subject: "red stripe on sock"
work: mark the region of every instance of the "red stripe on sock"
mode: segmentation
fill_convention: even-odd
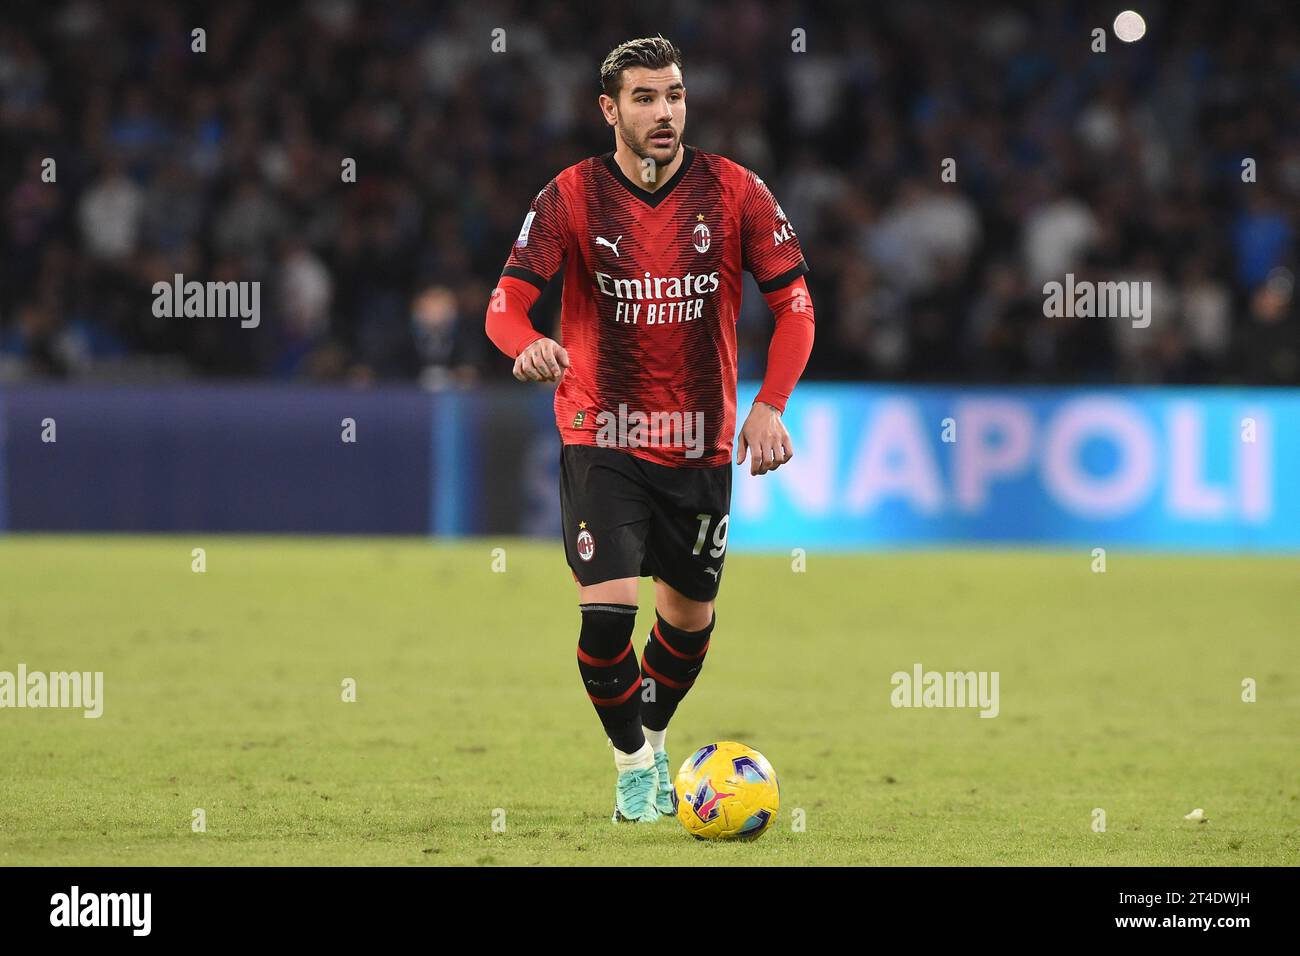
[[[679,659],[690,661],[697,660],[704,657],[707,651],[710,641],[707,641],[701,650],[696,655],[688,655],[681,652],[671,646],[664,638],[660,632],[657,619],[652,629],[652,634],[667,651]]]
[[[579,660],[591,666],[604,667],[614,666],[622,661],[632,649],[632,643],[630,639],[628,644],[621,654],[614,658],[604,659],[594,657],[585,653],[579,645],[577,650],[577,655]]]
[[[596,705],[602,707],[611,707],[620,705],[628,700],[641,686],[640,680],[634,682],[624,693],[614,698],[599,698],[588,693],[590,700]]]
[[[642,667],[645,672],[657,682],[662,683],[669,687],[681,690],[688,689],[692,686],[693,681],[684,683],[675,681],[660,674],[651,667],[643,658],[642,663]]]

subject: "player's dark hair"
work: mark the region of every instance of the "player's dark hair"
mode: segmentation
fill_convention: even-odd
[[[674,64],[681,70],[682,65],[681,52],[671,42],[660,35],[627,41],[614,48],[606,57],[600,68],[600,81],[604,93],[617,101],[622,86],[623,70],[634,67],[642,67],[650,69],[661,69]]]

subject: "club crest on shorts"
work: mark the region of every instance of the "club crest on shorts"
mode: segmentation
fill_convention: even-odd
[[[580,559],[584,561],[590,561],[594,554],[594,539],[590,532],[586,529],[586,523],[584,521],[579,524],[580,530],[576,539],[576,551]]]
[[[697,223],[694,228],[693,233],[693,244],[696,251],[702,254],[709,250],[711,242],[711,233],[708,227],[705,223],[703,214],[697,214]]]

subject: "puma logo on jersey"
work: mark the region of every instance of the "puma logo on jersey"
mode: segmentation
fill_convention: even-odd
[[[713,568],[707,567],[703,569],[708,573],[709,573],[713,576],[716,582],[718,579],[719,571]]]
[[[596,236],[595,239],[597,245],[603,245],[611,249],[616,257],[620,255],[617,247],[622,238],[621,235],[612,242],[601,236]]]

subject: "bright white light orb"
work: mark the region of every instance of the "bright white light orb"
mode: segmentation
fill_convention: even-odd
[[[1117,15],[1113,24],[1113,30],[1118,39],[1124,42],[1134,42],[1142,38],[1146,31],[1146,25],[1143,17],[1137,12],[1130,10],[1125,10]]]

